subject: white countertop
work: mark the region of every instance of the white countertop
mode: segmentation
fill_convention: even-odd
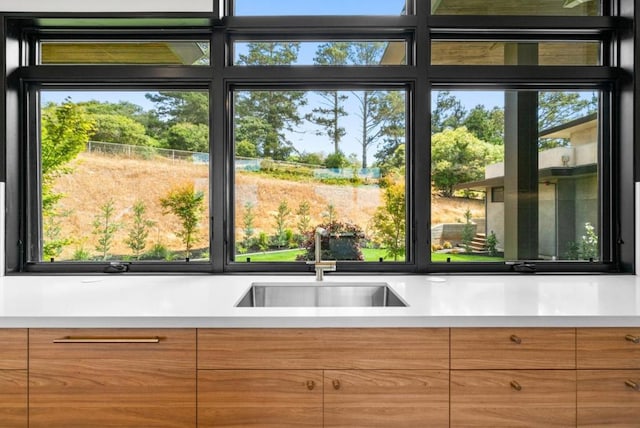
[[[23,327],[326,327],[428,327],[549,326],[568,327],[605,326],[640,327],[640,277],[628,275],[501,275],[481,276],[425,275],[327,276],[325,282],[386,282],[408,303],[409,307],[347,308],[235,308],[236,304],[253,282],[307,282],[314,285],[314,276],[210,275],[176,276],[140,276],[115,274],[108,276],[13,276],[0,278],[0,328]]]

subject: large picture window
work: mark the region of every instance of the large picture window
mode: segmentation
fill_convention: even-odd
[[[621,65],[634,62],[622,8],[600,0],[479,1],[475,0],[385,1],[277,1],[232,0],[221,2],[215,14],[155,16],[134,13],[116,17],[26,13],[4,17],[5,53],[3,171],[6,175],[6,272],[68,273],[85,272],[311,273],[316,242],[312,233],[321,227],[322,259],[336,260],[336,273],[559,272],[627,272],[634,269],[633,181],[634,177],[634,88]]]
[[[314,231],[319,227],[330,231],[323,256],[332,260],[377,262],[386,261],[404,261],[406,257],[406,91],[372,88],[364,90],[343,90],[335,88],[314,91],[306,90],[239,90],[234,93],[234,125],[235,159],[234,164],[235,260],[248,262],[265,261],[279,262],[312,260],[314,255]]]
[[[209,259],[209,108],[208,93],[200,91],[153,91],[141,92],[42,90],[40,94],[40,204],[41,246],[34,261],[58,262],[133,261],[205,261]]]
[[[528,260],[563,260],[592,262],[600,259],[600,158],[601,148],[598,115],[600,97],[598,92],[569,90],[557,91],[463,91],[436,91],[432,92],[431,180],[433,191],[431,214],[432,262],[498,262]],[[496,199],[496,189],[501,189],[502,198]]]

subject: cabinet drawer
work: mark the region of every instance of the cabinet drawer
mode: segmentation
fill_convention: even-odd
[[[451,332],[451,369],[575,369],[575,329],[540,328],[453,328]]]
[[[31,329],[29,335],[30,340],[29,365],[29,405],[30,427],[62,428],[81,427],[193,427],[196,422],[196,337],[195,330],[117,329]],[[76,338],[85,343],[54,343],[54,339]],[[144,343],[144,338],[159,338],[158,343]]]
[[[577,410],[578,426],[583,427],[638,427],[640,423],[640,388],[640,370],[579,370],[577,376]]]
[[[0,369],[27,369],[27,340],[28,336],[27,329],[0,329]]]
[[[28,424],[27,409],[27,370],[0,370],[0,427],[5,428],[27,428]]]
[[[449,352],[448,329],[394,328],[369,329],[198,329],[198,369],[314,369],[318,368],[337,369],[447,369]]]
[[[413,370],[349,370],[345,371],[325,370],[324,427],[329,428],[345,428],[400,427],[404,428],[445,427],[449,427],[449,377],[447,371]]]
[[[451,427],[562,427],[576,426],[576,372],[572,370],[486,370],[481,371],[471,370],[451,370]]]
[[[581,328],[577,330],[577,367],[580,369],[608,368],[615,369],[640,369],[640,328]]]
[[[300,427],[322,428],[323,384],[322,371],[286,370],[198,370],[198,427],[249,427],[254,428],[265,427],[293,428]]]

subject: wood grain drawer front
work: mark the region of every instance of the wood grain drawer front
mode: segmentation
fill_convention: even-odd
[[[27,369],[27,357],[28,329],[0,329],[0,369]]]
[[[620,428],[624,427],[637,428],[640,424],[640,370],[578,370],[577,386],[578,426],[583,427],[613,427]]]
[[[593,369],[597,368],[610,369],[640,369],[640,328],[581,328],[577,330],[577,367],[580,369]]]
[[[28,424],[27,407],[27,370],[0,370],[0,427],[5,428],[27,428]]]
[[[117,427],[194,427],[196,422],[196,330],[95,329],[31,329],[30,333],[29,374],[29,406],[30,428]],[[89,343],[53,343],[55,339],[68,337],[89,339]],[[131,338],[134,342],[141,339],[159,337],[158,343],[127,343]],[[92,340],[121,341],[124,343],[91,343]]]
[[[451,370],[451,427],[539,427],[543,428],[576,426],[576,370],[486,370],[481,371],[469,370]]]
[[[575,369],[575,329],[539,328],[453,328],[451,332],[451,369]]]
[[[363,328],[359,329],[198,329],[198,369],[314,369],[318,368],[337,369],[449,369],[449,334],[447,329],[397,328]]]
[[[323,387],[322,370],[198,370],[198,427],[222,427],[273,428],[322,427]]]
[[[325,379],[324,418],[325,428],[347,428],[400,427],[404,428],[441,427],[449,427],[449,379],[447,371],[414,370],[351,370],[343,371],[327,370],[324,374]]]

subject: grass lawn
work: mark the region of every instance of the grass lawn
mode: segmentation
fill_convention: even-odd
[[[245,262],[247,257],[250,257],[251,262],[291,262],[295,261],[297,256],[305,251],[298,249],[259,253],[255,253],[248,255],[236,255],[236,262]],[[432,262],[446,262],[448,257],[453,262],[501,262],[505,260],[500,257],[492,257],[484,255],[462,254],[457,254],[431,253]],[[362,249],[363,254],[365,261],[372,262],[378,262],[381,256],[384,261],[391,262],[386,257],[386,250],[382,249]]]
[[[505,260],[501,257],[493,257],[486,255],[463,254],[443,253],[431,253],[431,258],[432,262],[446,262],[449,257],[451,262],[502,262]]]

